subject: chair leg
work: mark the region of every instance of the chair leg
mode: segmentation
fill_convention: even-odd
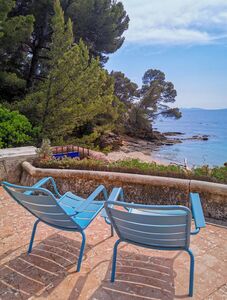
[[[77,270],[75,271],[79,272],[80,270],[83,257],[85,246],[86,241],[86,237],[83,231],[81,232],[80,232],[82,236],[82,242],[80,252],[78,261],[77,266]]]
[[[112,223],[111,225],[111,237],[115,236],[114,235],[114,229]]]
[[[190,256],[190,276],[189,291],[189,296],[191,297],[193,296],[193,292],[194,278],[194,266],[195,262],[194,261],[194,257],[193,252],[189,249],[186,250]]]
[[[33,243],[36,231],[37,226],[40,221],[41,220],[36,220],[36,222],[34,224],[31,237],[28,250],[28,254],[30,254],[32,250]]]
[[[117,255],[117,248],[120,242],[121,242],[120,238],[119,240],[117,240],[114,246],[113,254],[112,265],[112,271],[111,278],[111,282],[114,282],[115,280],[116,265]]]

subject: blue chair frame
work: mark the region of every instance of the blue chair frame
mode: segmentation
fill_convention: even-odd
[[[122,188],[114,188],[108,199],[104,205],[107,216],[114,228],[119,238],[114,245],[112,264],[111,282],[115,281],[117,254],[118,247],[121,242],[124,242],[147,248],[161,250],[182,250],[187,252],[190,257],[190,268],[189,291],[189,296],[193,297],[194,273],[194,268],[195,262],[193,252],[189,247],[190,243],[190,235],[196,235],[200,230],[206,226],[202,208],[200,199],[198,193],[190,193],[191,211],[188,207],[173,205],[144,205],[124,202],[124,197]],[[127,229],[120,225],[119,220],[117,217],[115,207],[126,209],[120,212],[120,218],[126,218],[127,222],[131,223],[134,229],[139,225],[138,223],[133,223],[133,215],[146,214],[145,218],[150,218],[151,222],[157,222],[155,226],[159,226],[168,227],[168,225],[162,225],[164,218],[171,220],[172,227],[174,224],[174,218],[178,218],[178,213],[182,220],[185,215],[185,240],[184,245],[179,241],[179,245],[173,246],[168,244],[170,240],[166,240],[166,243],[160,240],[156,242],[164,245],[157,245],[150,243],[145,244],[144,242],[133,241],[133,239],[122,233],[122,228],[127,231]],[[191,231],[191,219],[194,218],[195,230]],[[144,232],[140,231],[145,237],[148,231]],[[166,232],[161,229],[167,236],[168,230]],[[137,240],[143,239],[138,236]],[[140,230],[143,228],[140,223]],[[152,221],[152,219],[156,219],[156,221]],[[120,201],[117,200],[120,196]],[[141,217],[140,221],[143,222]],[[159,217],[161,221],[158,221]]]
[[[79,232],[82,237],[82,241],[76,271],[79,272],[81,267],[86,241],[86,236],[84,231],[103,208],[104,204],[108,197],[106,188],[102,185],[98,186],[92,194],[86,199],[80,197],[69,192],[61,195],[58,190],[55,182],[52,177],[47,177],[42,179],[32,186],[22,186],[13,184],[6,182],[1,182],[2,186],[13,199],[27,210],[34,216],[37,218],[33,226],[31,237],[28,249],[28,254],[31,253],[35,236],[37,225],[42,222],[54,228],[69,231]],[[49,213],[45,212],[45,206],[49,206],[51,208],[61,216],[62,220],[58,220],[54,221],[50,218],[43,218],[43,213],[51,217],[54,213]],[[54,194],[50,191],[42,186],[49,182],[53,186]],[[104,201],[94,200],[101,194],[103,195]],[[64,222],[68,222],[71,226],[61,226],[60,221]],[[42,209],[42,212],[37,213],[37,210],[31,209],[34,207],[37,209]],[[93,214],[85,211],[91,211],[91,206],[93,210]],[[82,214],[83,218],[78,217]],[[42,194],[39,196],[36,194]],[[87,220],[85,224],[85,219]]]

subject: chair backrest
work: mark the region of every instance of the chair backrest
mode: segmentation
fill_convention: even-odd
[[[58,204],[56,199],[52,193],[48,190],[43,188],[37,188],[15,185],[7,182],[3,182],[2,185],[6,191],[10,194],[10,196],[37,218],[51,226],[59,228],[65,228],[63,229],[73,230],[80,229],[80,226],[75,223]]]
[[[191,217],[192,218],[190,209],[183,206],[147,205],[143,205],[114,201],[107,201],[105,204],[105,208],[108,216],[116,231],[120,239],[136,244],[143,245],[147,247],[172,249],[173,248],[180,249],[189,247],[190,239]]]

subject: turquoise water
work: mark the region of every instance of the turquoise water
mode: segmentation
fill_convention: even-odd
[[[178,120],[166,119],[158,120],[154,126],[161,132],[181,132],[185,134],[177,137],[190,137],[194,135],[209,135],[209,141],[204,141],[188,140],[183,142],[182,144],[178,144],[171,146],[163,146],[155,153],[155,157],[168,162],[177,163],[183,163],[185,157],[187,159],[189,166],[195,166],[207,164],[211,166],[218,166],[223,165],[224,162],[227,162],[227,109],[217,110],[189,109],[181,109],[182,113],[182,118]]]

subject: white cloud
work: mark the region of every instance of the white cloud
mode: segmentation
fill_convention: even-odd
[[[186,44],[190,45],[197,44],[210,44],[227,38],[227,0],[121,0],[123,3],[130,17],[130,22],[129,29],[125,35],[128,42],[144,44]]]

